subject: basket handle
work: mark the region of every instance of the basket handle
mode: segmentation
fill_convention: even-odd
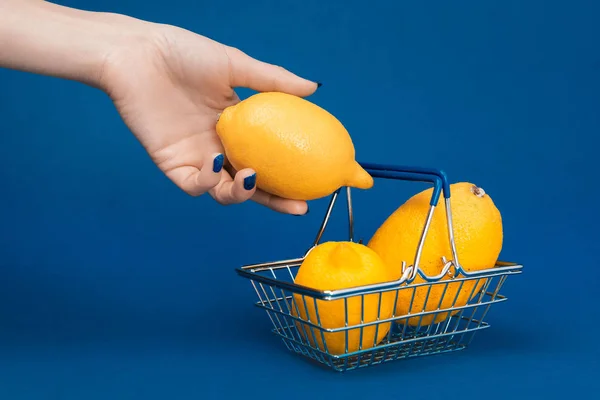
[[[430,209],[425,222],[424,228],[421,235],[410,275],[410,280],[415,278],[419,269],[419,263],[425,240],[433,214],[433,210],[437,205],[440,196],[440,192],[443,192],[446,205],[446,215],[448,226],[448,238],[451,246],[453,257],[453,263],[457,270],[461,270],[454,238],[452,218],[450,203],[451,194],[449,181],[444,171],[432,168],[409,166],[398,166],[370,163],[360,163],[373,177],[386,178],[415,181],[429,182],[433,183],[434,187],[430,203]]]
[[[415,256],[413,265],[407,270],[410,276],[410,280],[414,279],[418,272],[421,255],[425,241],[433,215],[434,210],[437,206],[441,194],[443,193],[446,205],[446,219],[447,217],[449,239],[453,255],[453,263],[456,269],[460,269],[453,232],[453,228],[450,201],[450,187],[448,179],[445,173],[441,170],[430,168],[410,166],[396,166],[372,163],[359,163],[364,169],[375,178],[381,178],[412,181],[428,182],[433,184],[433,190],[429,205],[430,206],[419,241]],[[339,188],[332,196],[325,216],[313,245],[306,254],[319,243],[328,222],[330,215],[332,209],[340,190]],[[350,241],[353,237],[353,215],[351,203],[350,188],[347,189]]]
[[[434,187],[430,204],[433,206],[437,205],[440,195],[443,191],[444,199],[450,199],[450,187],[448,179],[445,173],[441,170],[431,168],[408,166],[395,166],[371,163],[360,163],[365,170],[375,178],[387,178],[401,180],[406,180],[433,183]]]

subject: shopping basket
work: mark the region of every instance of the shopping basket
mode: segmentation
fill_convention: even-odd
[[[498,261],[494,268],[469,273],[460,266],[454,239],[450,203],[450,185],[445,173],[436,169],[360,163],[375,178],[425,182],[433,184],[432,197],[414,260],[405,260],[398,267],[403,272],[397,281],[329,291],[319,291],[294,283],[295,273],[308,253],[320,242],[337,199],[344,188],[347,200],[349,231],[348,241],[354,241],[354,219],[350,187],[341,188],[332,194],[324,218],[312,247],[301,258],[242,266],[235,270],[239,275],[250,280],[258,297],[257,306],[266,312],[273,326],[273,333],[280,337],[289,350],[337,371],[346,371],[375,365],[395,360],[462,350],[470,344],[476,332],[489,327],[485,319],[492,304],[507,300],[499,292],[508,276],[521,273],[522,266],[516,263]],[[442,256],[443,268],[438,276],[428,276],[418,267],[423,247],[434,211],[442,193],[446,206],[446,216],[452,255],[451,261]],[[336,326],[325,326],[322,320],[328,318],[319,313],[319,308],[330,310],[333,304],[344,320]],[[381,305],[390,296],[394,296],[394,306],[390,315],[381,312]],[[398,301],[410,301],[408,312],[398,316],[395,312]],[[333,337],[345,344],[343,350],[331,351],[328,344]],[[378,306],[377,315],[367,313],[365,304]],[[434,302],[429,300],[430,293],[437,293],[430,298],[440,298]]]

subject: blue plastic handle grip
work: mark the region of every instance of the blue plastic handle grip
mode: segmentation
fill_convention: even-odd
[[[450,198],[450,186],[449,181],[445,172],[438,169],[414,166],[389,165],[372,163],[359,163],[367,170],[381,170],[403,172],[425,174],[438,176],[441,179],[445,198]]]
[[[397,166],[368,163],[360,163],[361,166],[375,178],[386,178],[433,183],[434,187],[431,200],[429,205],[437,205],[442,190],[445,198],[450,198],[450,193],[449,182],[446,175],[443,171],[431,168],[416,167],[408,166]]]

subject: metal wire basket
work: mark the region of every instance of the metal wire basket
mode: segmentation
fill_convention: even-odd
[[[409,265],[404,261],[400,267],[402,272],[400,280],[339,290],[319,291],[294,283],[296,272],[307,255],[320,241],[329,221],[331,213],[342,188],[332,194],[326,213],[312,247],[301,258],[242,266],[235,271],[251,281],[259,300],[255,305],[265,310],[273,325],[273,333],[281,338],[289,350],[337,371],[353,370],[395,360],[462,350],[470,344],[476,332],[489,327],[485,319],[491,305],[508,299],[499,293],[508,276],[521,273],[522,268],[520,264],[498,261],[493,269],[468,272],[460,266],[454,240],[450,202],[450,185],[444,172],[435,169],[369,164],[363,163],[363,167],[375,178],[428,182],[433,184],[432,198],[413,263]],[[444,266],[438,276],[428,276],[418,267],[423,247],[434,211],[442,192],[446,206],[446,215],[453,260],[442,257]],[[349,230],[348,241],[354,241],[354,219],[350,187],[346,187]],[[408,312],[397,316],[395,311],[398,301],[410,302],[407,308]],[[342,315],[344,320],[332,325],[332,319],[323,313],[332,311]],[[393,308],[382,311],[382,304],[388,304],[393,297]]]

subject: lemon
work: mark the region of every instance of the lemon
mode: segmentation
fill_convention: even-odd
[[[257,172],[257,187],[272,194],[289,199],[302,200],[311,200],[326,196],[343,186],[367,189],[373,187],[373,179],[360,165],[355,159],[355,151],[353,143],[347,131],[338,119],[322,108],[300,97],[278,92],[266,92],[256,94],[224,110],[220,116],[216,127],[217,133],[222,142],[227,159],[235,169],[252,168]]]
[[[475,271],[494,267],[502,247],[503,231],[501,214],[490,196],[484,190],[469,182],[461,182],[450,185],[453,228],[459,263],[467,271]],[[378,253],[390,269],[397,271],[399,277],[402,260],[409,265],[413,264],[420,237],[430,205],[430,201],[433,189],[429,188],[413,196],[392,213],[378,229],[368,243],[368,247]],[[448,273],[441,284],[434,284],[428,294],[429,286],[421,286],[416,289],[400,289],[396,310],[397,316],[418,312],[428,311],[455,306],[464,306],[481,288],[486,281],[470,281],[447,283],[451,277]],[[419,262],[419,268],[428,276],[440,275],[444,266],[442,255],[449,260],[453,258],[449,239],[445,203],[442,198],[435,210]],[[439,313],[434,318],[434,314],[428,314],[420,321],[420,317],[408,318],[408,325],[427,325],[440,322],[449,317],[448,313]],[[421,283],[425,281],[418,276],[413,283]],[[411,308],[410,305],[413,292],[415,297]]]
[[[301,265],[295,279],[295,283],[318,290],[333,290],[391,281],[395,276],[375,252],[364,245],[351,242],[339,242],[331,241],[322,243],[311,250]],[[308,296],[294,294],[292,314],[307,322],[309,317],[311,322],[326,328],[342,328],[356,324],[373,322],[391,317],[396,291],[388,291],[381,294],[377,293],[347,298],[347,306],[344,299],[329,300],[316,300]],[[338,355],[346,352],[346,348],[350,352],[374,347],[386,336],[390,328],[390,323],[379,323],[363,327],[362,340],[360,328],[347,330],[348,340],[345,331],[333,332],[325,332],[303,323],[295,322],[300,334],[314,346],[323,351]]]

